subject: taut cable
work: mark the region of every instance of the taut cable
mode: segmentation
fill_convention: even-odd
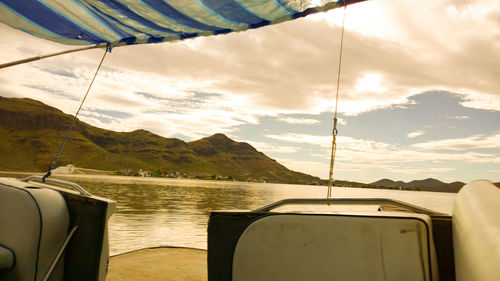
[[[57,160],[59,157],[61,153],[65,143],[66,143],[69,137],[69,135],[73,128],[76,122],[77,118],[78,115],[85,101],[92,86],[106,55],[106,53],[111,49],[107,48],[106,48],[101,60],[98,66],[91,82],[79,107],[74,117],[70,126],[66,132],[65,136],[57,152],[55,157],[50,165],[47,173],[43,176],[42,180],[44,183],[46,178],[50,177],[51,173],[51,172],[55,167]]]
[[[331,193],[334,180],[333,179],[333,174],[334,164],[336,152],[336,137],[338,133],[337,126],[337,114],[339,95],[340,78],[342,61],[343,48],[344,30],[346,10],[346,6],[344,6],[344,11],[343,16],[340,47],[339,57],[338,72],[337,79],[336,96],[335,109],[333,121],[332,140],[332,146],[330,162],[329,177],[329,181],[327,195],[327,199],[331,199]]]

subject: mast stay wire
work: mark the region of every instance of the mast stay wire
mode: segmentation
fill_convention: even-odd
[[[51,173],[51,172],[55,167],[57,161],[61,153],[63,148],[69,137],[69,135],[73,128],[76,122],[79,113],[88,95],[96,77],[99,71],[106,56],[107,52],[111,52],[111,48],[108,46],[105,50],[103,55],[97,68],[89,86],[86,91],[86,92],[76,113],[75,114],[62,142],[52,162],[51,163],[47,172],[42,178],[42,182],[46,182],[45,181],[46,178],[50,177]]]
[[[332,145],[330,161],[329,178],[328,188],[327,193],[327,199],[331,199],[332,188],[334,181],[333,176],[333,172],[336,153],[336,137],[338,133],[337,126],[337,114],[339,95],[340,78],[342,62],[343,47],[344,35],[344,31],[346,10],[347,6],[344,4],[344,10],[342,23],[340,47],[339,56],[338,71],[337,76],[336,95],[334,115],[333,120],[332,141]]]

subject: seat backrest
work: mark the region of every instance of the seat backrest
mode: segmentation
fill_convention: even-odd
[[[43,280],[63,243],[67,235],[69,224],[69,214],[63,197],[56,191],[38,187],[12,179],[2,179],[0,186],[0,244],[12,253],[15,261],[13,267],[6,269],[0,270],[0,280],[23,281]],[[63,261],[62,259],[51,275],[50,281],[63,280]]]
[[[430,217],[426,215],[406,213],[382,212],[373,213],[332,215],[300,214],[275,214],[263,217],[250,224],[241,235],[234,250],[232,274],[232,281],[267,280],[380,280],[438,280],[437,264],[432,235],[432,226]]]

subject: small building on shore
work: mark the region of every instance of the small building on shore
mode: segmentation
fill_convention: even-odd
[[[65,166],[61,166],[56,168],[51,171],[54,174],[72,174],[74,172],[74,168],[75,168],[73,164],[69,164]]]

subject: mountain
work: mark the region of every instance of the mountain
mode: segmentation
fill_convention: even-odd
[[[415,187],[428,188],[437,188],[441,186],[445,185],[445,183],[436,179],[430,178],[426,178],[428,179],[420,180],[414,180],[408,183],[407,182],[407,186]]]
[[[308,184],[319,182],[319,178],[290,170],[256,149],[247,143],[234,141],[222,134],[218,134],[188,143],[175,138],[165,138],[144,130],[138,130],[131,132],[117,132],[98,128],[77,120],[68,140],[57,163],[58,166],[69,164],[84,168],[117,171],[136,171],[140,169],[154,172],[158,174],[174,174],[192,178],[223,178],[272,182]],[[73,118],[57,109],[31,99],[8,98],[0,97],[0,166],[0,170],[45,172],[56,153]]]
[[[395,181],[388,179],[381,179],[381,180],[371,183],[370,185],[376,186],[391,187],[398,188],[401,186],[407,184],[401,181]]]
[[[445,183],[435,179],[429,178],[422,180],[415,180],[407,183],[400,181],[395,181],[388,179],[384,179],[371,183],[370,185],[377,188],[386,188],[412,190],[430,191],[443,192],[457,192],[466,184],[459,182]]]

